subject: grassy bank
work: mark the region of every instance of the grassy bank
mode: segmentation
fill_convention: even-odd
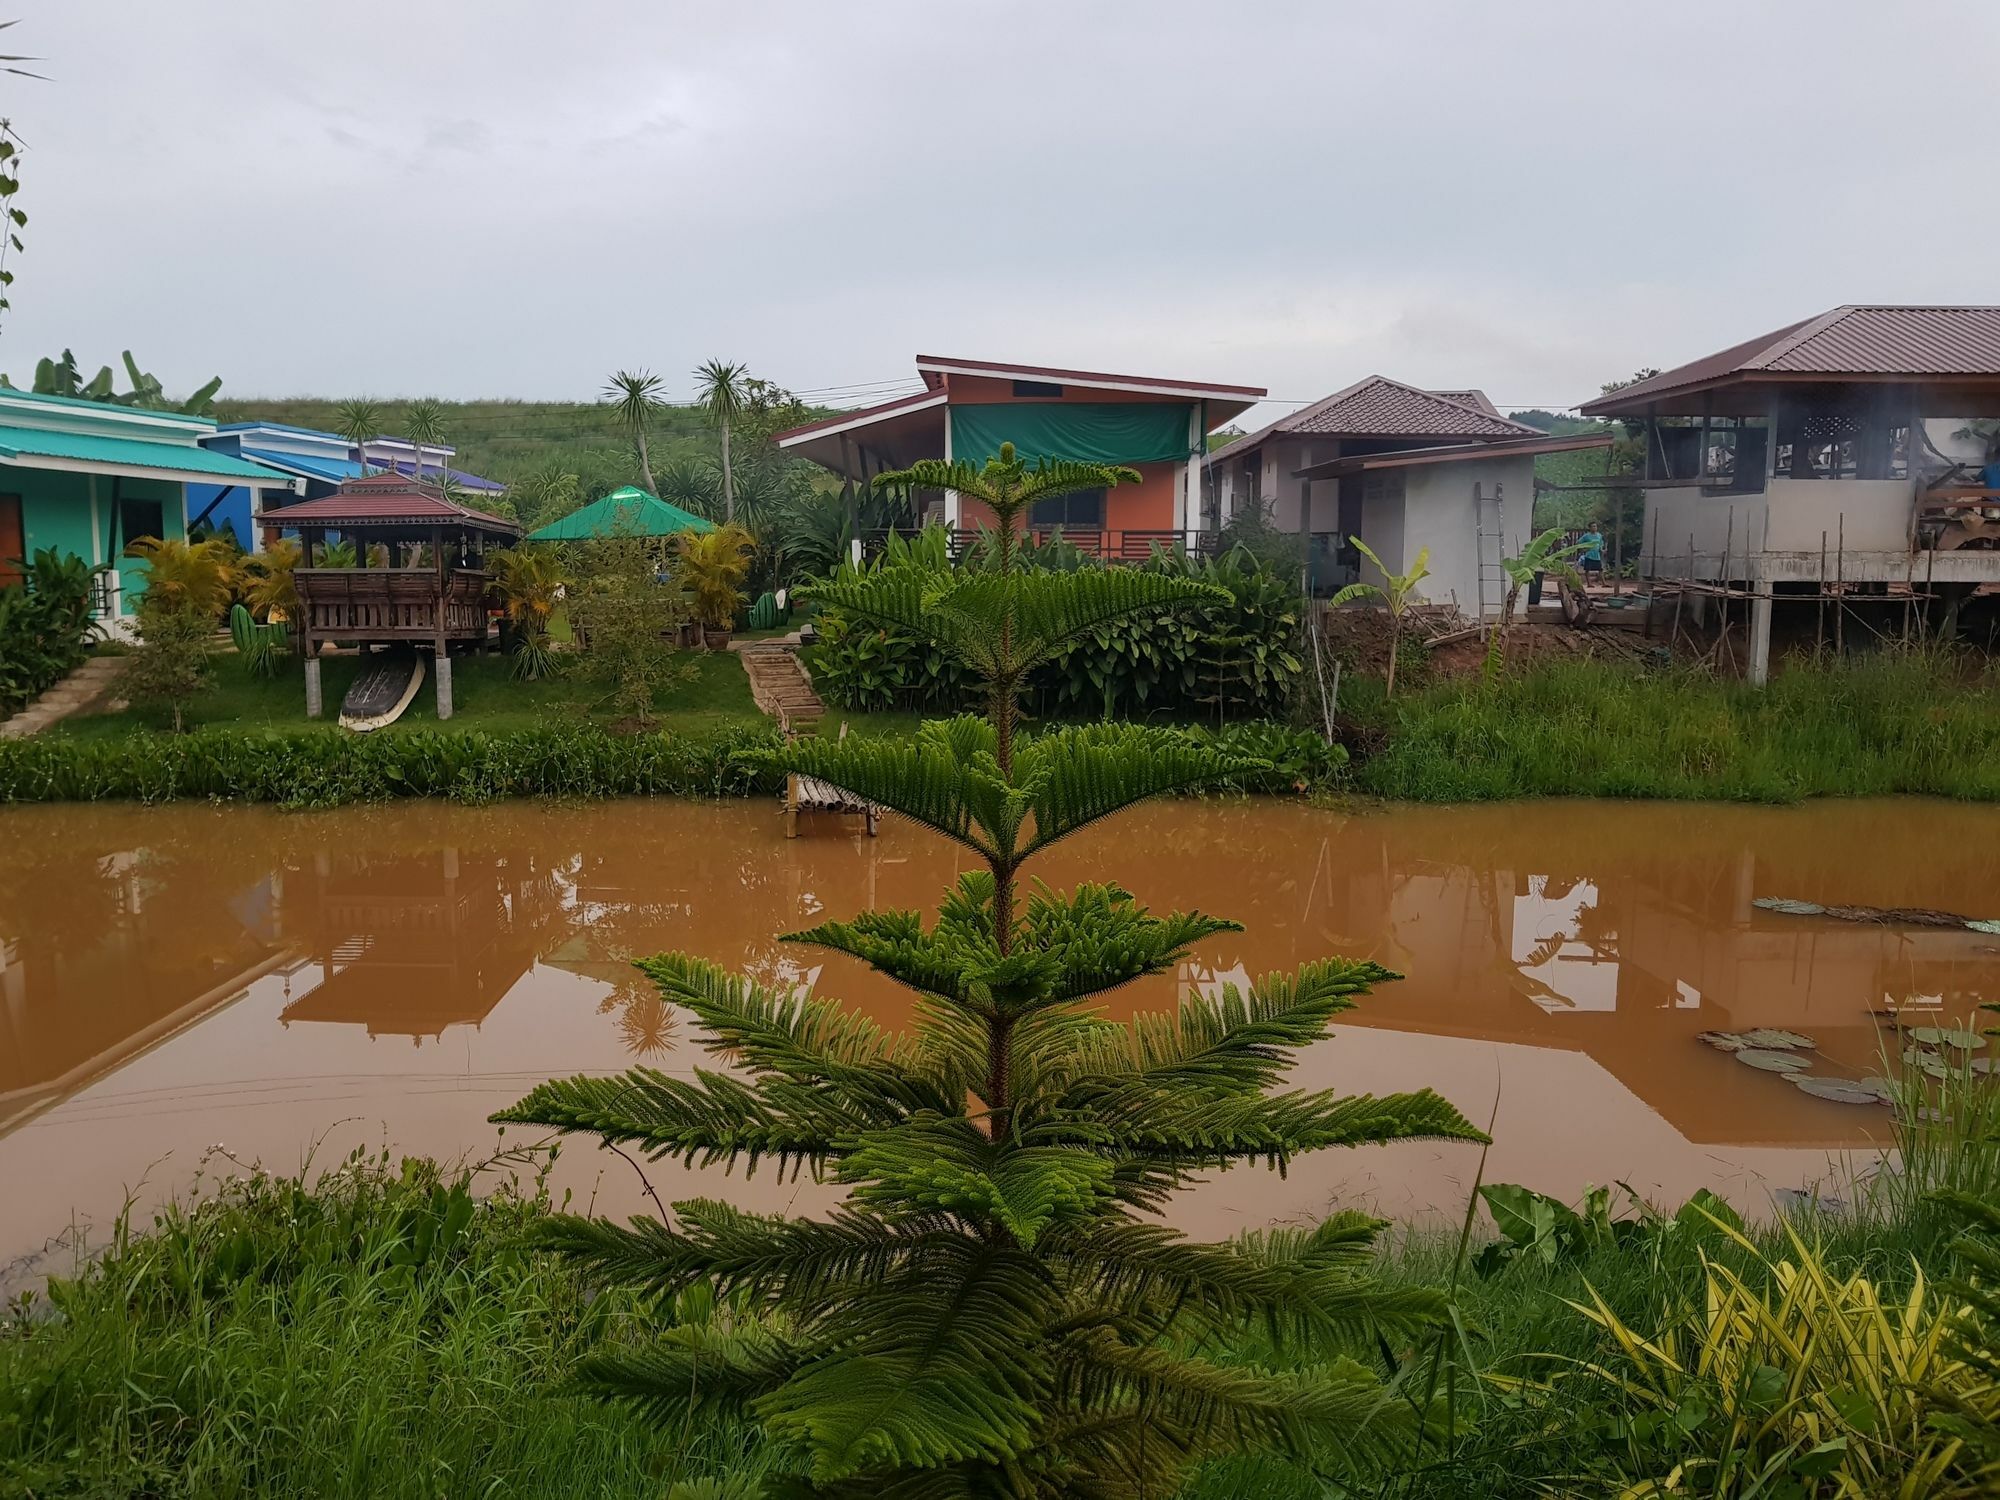
[[[485,1180],[380,1159],[350,1162],[310,1183],[249,1174],[220,1180],[144,1232],[118,1234],[108,1253],[0,1323],[0,1493],[34,1496],[665,1496],[669,1500],[748,1500],[762,1490],[678,1488],[680,1481],[747,1481],[787,1466],[737,1415],[684,1412],[666,1392],[652,1414],[581,1398],[567,1381],[590,1356],[675,1325],[727,1341],[726,1315],[692,1294],[663,1307],[597,1288],[572,1263],[528,1248],[549,1203],[535,1186],[475,1197]],[[1381,1274],[1406,1286],[1450,1287],[1455,1311],[1440,1332],[1401,1349],[1357,1339],[1352,1353],[1450,1406],[1455,1424],[1364,1483],[1309,1492],[1416,1500],[1568,1494],[1968,1495],[1992,1493],[2000,1387],[1968,1371],[1939,1325],[1957,1318],[1958,1299],[1916,1288],[1959,1271],[1960,1221],[1933,1197],[1941,1189],[2000,1204],[2000,1159],[1990,1141],[2000,1090],[1966,1077],[1949,1105],[1967,1128],[1905,1133],[1915,1178],[1847,1188],[1854,1205],[1749,1229],[1716,1199],[1671,1213],[1624,1205],[1594,1220],[1555,1207],[1545,1241],[1517,1228],[1513,1253],[1481,1266],[1451,1230],[1389,1230],[1377,1253]],[[1197,1474],[1180,1500],[1294,1500],[1299,1472],[1235,1462]],[[1641,1381],[1609,1319],[1651,1341],[1674,1339],[1687,1372]],[[1251,1329],[1218,1360],[1282,1368],[1290,1356]],[[1742,1292],[1731,1318],[1717,1318],[1710,1299],[1716,1283]],[[1955,1392],[1964,1410],[1950,1420],[1924,1383]],[[1679,1470],[1689,1478],[1680,1489],[1625,1488]],[[1733,1486],[1713,1482],[1723,1463],[1743,1471]],[[1800,1280],[1841,1292],[1816,1304]],[[1716,1364],[1697,1373],[1697,1344]]]
[[[2000,799],[2000,671],[1940,652],[1909,651],[1790,666],[1762,690],[1693,671],[1650,672],[1588,661],[1551,664],[1489,682],[1438,684],[1368,710],[1367,719],[1386,741],[1358,772],[1365,791],[1391,799],[1443,802],[1563,795],[1788,802],[1810,797],[1921,794],[1981,800]]]
[[[152,1231],[124,1238],[81,1279],[55,1285],[47,1302],[26,1308],[0,1337],[0,1493],[24,1496],[318,1496],[363,1497],[664,1495],[676,1479],[745,1468],[741,1436],[703,1426],[664,1427],[564,1392],[563,1378],[632,1314],[628,1303],[592,1295],[572,1271],[520,1248],[520,1230],[544,1208],[531,1196],[504,1195],[475,1204],[470,1183],[423,1164],[354,1163],[310,1186],[258,1176],[226,1185],[204,1204],[172,1211]]]
[[[453,659],[454,730],[510,731],[543,727],[553,722],[612,721],[601,688],[566,675],[532,683],[515,680],[506,656],[462,656]],[[303,662],[292,657],[271,677],[247,673],[233,653],[219,652],[211,686],[183,706],[187,726],[262,733],[317,733],[329,722],[306,718]],[[767,723],[755,705],[739,658],[730,653],[686,652],[674,660],[689,675],[657,694],[654,707],[663,728],[680,733],[709,733]],[[103,741],[164,726],[164,715],[129,708],[116,712],[78,715],[62,722],[53,732],[81,742]],[[337,715],[339,704],[367,661],[359,655],[333,655],[322,658],[322,690],[329,715]],[[439,729],[434,688],[427,669],[426,678],[406,712],[382,735]]]

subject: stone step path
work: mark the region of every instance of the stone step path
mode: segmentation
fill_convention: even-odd
[[[826,710],[816,695],[808,675],[797,656],[799,642],[796,633],[790,636],[732,643],[730,649],[742,660],[757,707],[772,717],[787,731],[813,732]]]
[[[112,656],[94,656],[85,661],[14,716],[0,723],[0,739],[26,738],[95,703],[110,691],[124,665],[123,658]]]

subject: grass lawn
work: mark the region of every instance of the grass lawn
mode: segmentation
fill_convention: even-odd
[[[306,719],[303,662],[294,659],[274,678],[256,678],[243,671],[234,653],[221,652],[210,689],[187,706],[186,719],[192,727],[215,725],[277,733],[299,732],[336,723],[339,704],[364,663],[357,655],[323,657],[322,678],[327,717],[318,722]],[[513,729],[584,716],[608,723],[616,716],[602,706],[599,686],[567,677],[532,684],[512,679],[507,658],[493,655],[453,658],[455,713],[448,726],[457,729]],[[730,726],[768,722],[754,705],[740,660],[730,653],[687,652],[675,658],[697,675],[660,693],[655,701],[662,727],[677,732],[703,733]],[[161,717],[129,709],[116,713],[73,716],[50,731],[77,739],[102,739],[162,726]],[[437,726],[434,689],[427,664],[426,679],[409,708],[386,733]]]

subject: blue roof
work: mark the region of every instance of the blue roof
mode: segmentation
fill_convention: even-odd
[[[346,439],[334,433],[287,424],[265,421],[246,421],[221,424],[218,428],[218,432],[236,432],[258,430],[293,433],[304,436],[323,438],[336,442],[346,443]]]
[[[244,447],[242,451],[245,457],[315,479],[336,484],[362,476],[362,467],[352,460],[325,458]]]

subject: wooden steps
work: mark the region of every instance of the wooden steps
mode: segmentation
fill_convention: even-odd
[[[742,659],[756,704],[788,732],[813,732],[826,712],[796,654],[796,643],[785,638],[732,644],[731,649]]]

